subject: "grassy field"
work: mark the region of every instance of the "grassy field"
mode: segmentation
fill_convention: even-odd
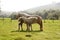
[[[27,32],[25,31],[19,32],[17,31],[18,25],[18,21],[16,20],[12,20],[12,21],[9,19],[7,19],[5,18],[4,22],[1,18],[0,23],[0,40],[60,40],[60,20],[54,20],[54,23],[52,22],[53,20],[45,20],[46,23],[43,22],[44,30],[45,31],[40,32],[39,29],[39,25],[37,24],[33,24],[33,30],[35,30],[31,32]],[[23,26],[24,30],[26,30],[26,25],[24,23]],[[26,35],[31,35],[31,37],[26,37]]]

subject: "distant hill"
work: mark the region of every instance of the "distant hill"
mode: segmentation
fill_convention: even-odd
[[[60,3],[53,3],[55,4],[51,4],[47,5],[34,8],[32,8],[24,11],[28,12],[31,12],[40,11],[52,9],[55,10],[60,10]]]

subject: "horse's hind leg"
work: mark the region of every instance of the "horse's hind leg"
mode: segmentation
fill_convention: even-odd
[[[28,27],[30,27],[28,23],[27,25],[27,30],[25,31],[30,31],[30,28]]]
[[[43,24],[41,20],[40,26],[40,30],[43,31]]]
[[[40,27],[40,31],[43,31],[43,26],[42,21],[39,23]]]

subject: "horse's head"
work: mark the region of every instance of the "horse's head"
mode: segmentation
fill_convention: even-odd
[[[21,21],[23,19],[20,17],[19,16],[18,21]]]
[[[22,16],[19,14],[17,14],[16,16],[16,20],[17,19]]]
[[[16,15],[16,19],[18,19],[20,17],[29,17],[31,15],[24,13],[20,13],[20,12]]]
[[[19,15],[17,13],[16,18],[17,20],[19,16]]]
[[[26,16],[26,14],[18,12],[17,16],[16,14],[16,19],[20,18],[18,17]]]

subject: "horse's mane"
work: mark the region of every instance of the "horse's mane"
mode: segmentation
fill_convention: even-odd
[[[31,16],[29,14],[25,13],[19,13],[21,12],[17,13],[22,16]]]

